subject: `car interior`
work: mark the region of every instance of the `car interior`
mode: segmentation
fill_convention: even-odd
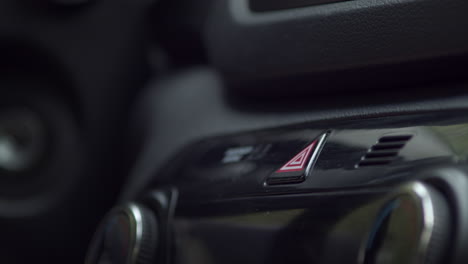
[[[0,0],[0,262],[8,264],[40,263],[131,264],[263,264],[310,263],[317,264],[409,264],[468,263],[468,77],[468,0],[57,0]]]

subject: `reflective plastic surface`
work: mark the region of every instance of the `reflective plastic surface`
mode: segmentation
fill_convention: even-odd
[[[222,202],[215,204],[192,204],[186,207],[182,206],[173,224],[175,240],[175,263],[207,264],[224,263],[324,263],[386,264],[390,263],[411,264],[438,263],[445,252],[450,232],[449,228],[450,216],[447,204],[440,194],[427,184],[414,182],[396,188],[391,191],[381,189],[375,193],[367,192],[358,192],[338,193],[320,196],[308,195],[244,199]]]
[[[419,116],[397,117],[330,123],[306,124],[299,126],[246,133],[203,140],[188,147],[170,163],[166,170],[162,172],[167,178],[155,183],[159,186],[166,184],[177,187],[180,191],[181,199],[204,199],[208,200],[250,196],[305,192],[329,191],[369,186],[394,184],[411,179],[413,172],[425,168],[449,164],[464,164],[468,153],[468,124],[466,120],[461,120],[454,115],[447,116]],[[313,167],[301,181],[279,181],[279,184],[269,184],[269,180],[281,168],[313,142],[319,139],[324,134],[328,135],[314,162]]]
[[[174,223],[175,249],[176,263],[211,264],[220,263],[330,263],[331,258],[357,259],[360,246],[366,235],[366,224],[373,220],[361,214],[344,226],[340,222],[349,212],[353,207],[353,203],[364,197],[370,197],[370,194],[356,194],[346,197],[330,197],[326,200],[314,196],[292,197],[278,197],[270,199],[259,198],[250,200],[236,201],[215,205],[191,205],[191,209],[179,208],[184,215],[177,215]],[[341,251],[340,256],[333,256],[335,246]],[[226,213],[221,210],[224,208],[230,208]],[[357,200],[348,199],[353,196]],[[197,214],[206,214],[198,217]]]

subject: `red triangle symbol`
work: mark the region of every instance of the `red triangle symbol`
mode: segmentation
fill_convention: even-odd
[[[295,156],[278,170],[275,172],[278,173],[300,171],[304,170],[308,163],[309,158],[317,142],[318,141],[314,141],[307,147]]]

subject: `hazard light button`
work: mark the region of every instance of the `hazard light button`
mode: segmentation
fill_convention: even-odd
[[[317,159],[325,141],[328,134],[329,133],[325,133],[315,140],[308,145],[291,159],[273,173],[271,174],[266,183],[269,185],[290,184],[303,182],[312,169]]]

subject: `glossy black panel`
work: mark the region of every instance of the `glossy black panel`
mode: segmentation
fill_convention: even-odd
[[[432,230],[432,224],[426,225],[422,219],[435,211],[446,219],[451,217],[447,210],[448,206],[444,203],[445,207],[427,207],[427,202],[432,203],[431,199],[427,200],[428,195],[436,195],[432,188],[421,182],[415,182],[392,188],[328,193],[247,198],[204,203],[181,204],[173,224],[175,240],[175,263],[320,263],[378,263],[390,255],[391,263],[413,263],[413,257],[419,254],[418,247],[427,248],[421,234],[426,230]],[[385,249],[381,249],[382,242],[386,243]],[[436,249],[443,253],[444,247]],[[448,233],[445,229],[443,233],[447,237]],[[407,261],[398,262],[399,258]]]
[[[354,192],[320,196],[314,195],[243,199],[212,204],[191,204],[189,208],[182,205],[179,209],[174,224],[176,243],[176,263],[307,263],[325,263],[337,260],[331,250],[341,242],[340,249],[343,250],[340,259],[357,260],[357,252],[366,234],[366,228],[355,228],[349,232],[341,227],[343,221],[360,202],[375,196],[375,194]],[[354,225],[349,220],[345,225]],[[367,222],[371,222],[373,217],[369,217]],[[343,237],[347,237],[346,241],[341,241]]]
[[[428,116],[413,116],[382,119],[371,119],[354,123],[348,121],[335,124],[307,124],[299,126],[252,132],[203,140],[188,147],[169,165],[172,169],[167,171],[167,180],[158,184],[168,184],[177,186],[182,199],[193,197],[197,199],[218,199],[275,194],[333,190],[398,182],[410,179],[414,170],[444,164],[455,164],[466,157],[467,151],[465,140],[468,136],[468,125],[461,121],[444,117],[440,118]],[[303,180],[295,177],[294,172],[284,174],[285,180],[270,184],[269,179],[276,177],[279,169],[325,133],[329,133],[313,165]],[[419,122],[429,125],[410,126]]]

